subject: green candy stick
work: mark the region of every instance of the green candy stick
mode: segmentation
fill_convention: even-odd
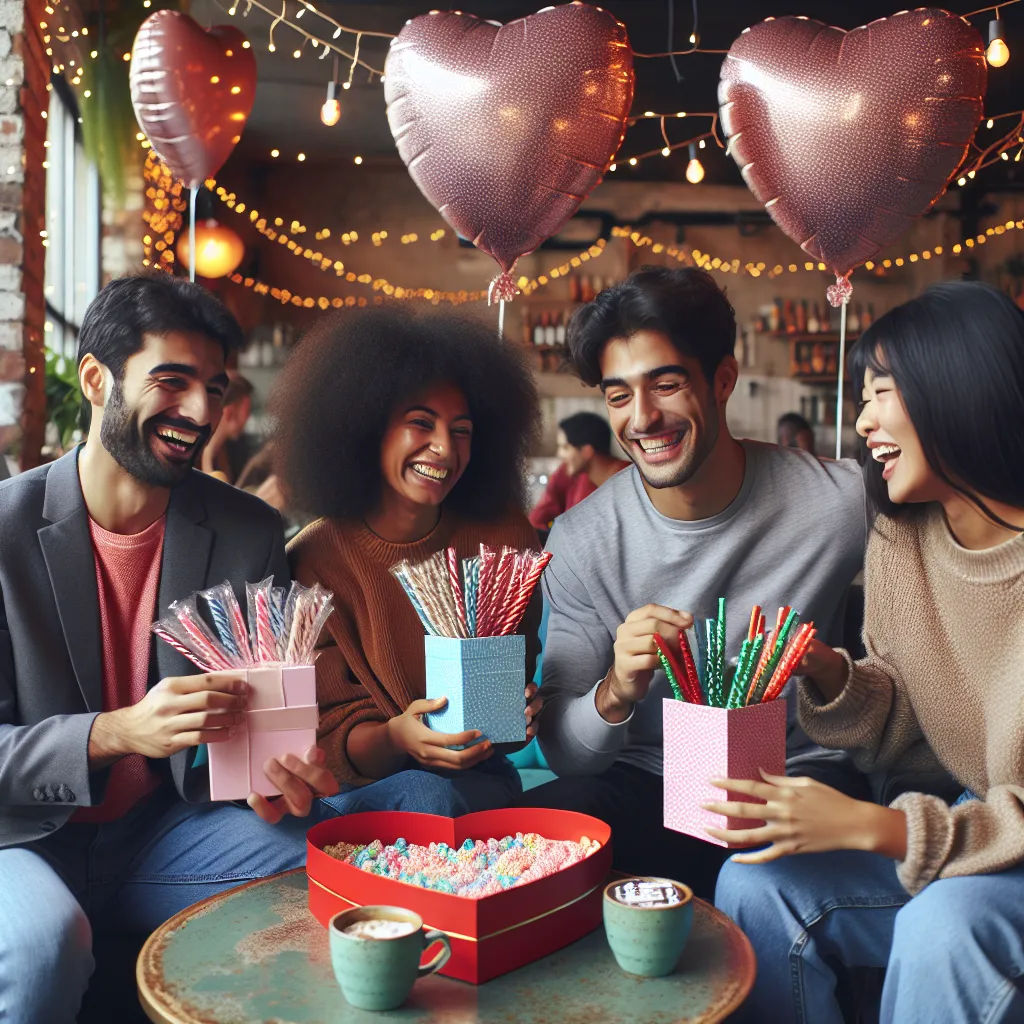
[[[685,702],[685,698],[683,694],[671,665],[666,656],[659,650],[657,654],[673,692],[675,699]]]
[[[742,687],[752,646],[751,641],[745,639],[742,643],[737,665],[733,676],[726,707],[731,709],[741,706],[746,690]]]
[[[719,700],[719,706],[724,706],[724,682],[726,634],[726,609],[725,598],[721,597],[718,601],[718,614],[716,624],[716,683]]]
[[[758,634],[752,643],[744,673],[741,688],[741,693],[738,706],[745,706],[748,702],[746,697],[749,693],[753,675],[760,658],[765,641],[765,634]]]

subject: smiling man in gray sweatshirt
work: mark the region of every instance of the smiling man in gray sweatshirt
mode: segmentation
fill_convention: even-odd
[[[615,437],[634,464],[556,520],[547,546],[555,555],[543,579],[549,617],[544,653],[540,745],[558,780],[528,792],[523,803],[582,811],[612,825],[616,867],[634,873],[669,875],[710,893],[725,851],[662,827],[662,698],[672,694],[656,657],[655,634],[677,647],[678,629],[715,614],[719,596],[731,607],[726,650],[738,651],[752,606],[794,606],[827,644],[840,644],[846,593],[863,562],[867,525],[861,474],[853,461],[821,462],[803,451],[732,438],[726,424],[726,404],[737,382],[735,315],[725,295],[704,270],[640,268],[579,311],[570,323],[568,343],[574,368],[585,383],[601,385]],[[790,767],[863,797],[866,786],[843,755],[813,747],[793,720],[787,737]]]

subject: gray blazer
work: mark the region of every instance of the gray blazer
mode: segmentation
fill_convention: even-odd
[[[103,710],[102,641],[93,547],[77,470],[77,449],[55,462],[0,483],[0,848],[32,842],[62,826],[77,807],[101,803],[109,771],[89,771],[88,740],[94,718]],[[273,575],[278,586],[290,579],[279,513],[254,497],[195,471],[173,491],[168,509],[158,598],[159,614],[173,601],[229,579],[245,608],[245,583]],[[196,747],[169,758],[172,780],[183,800],[198,802],[208,798],[207,768],[193,768]],[[197,668],[163,642],[153,642],[149,686],[166,677],[193,674]]]

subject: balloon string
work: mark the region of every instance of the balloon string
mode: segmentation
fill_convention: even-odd
[[[503,340],[504,334],[505,299],[499,300],[498,325],[498,334],[499,340]]]
[[[844,300],[841,305],[838,365],[838,386],[836,410],[836,460],[840,459],[842,455],[842,439],[843,417],[843,393],[844,383],[847,310],[848,300]]]
[[[189,236],[189,278],[190,282],[195,282],[196,250],[196,205],[198,186],[192,186],[190,190],[190,213]]]

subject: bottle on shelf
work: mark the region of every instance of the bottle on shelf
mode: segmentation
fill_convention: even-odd
[[[558,319],[555,330],[555,345],[559,348],[564,348],[566,339],[566,332],[568,316],[568,312],[563,310]]]
[[[542,312],[534,321],[533,332],[533,345],[538,348],[543,347],[545,343],[544,339],[547,314]]]
[[[796,333],[796,319],[793,301],[788,299],[784,302],[781,327],[788,334]]]
[[[832,329],[832,308],[830,303],[826,302],[821,305],[820,331],[823,333],[829,333]]]
[[[570,301],[577,304],[580,300],[581,292],[581,284],[579,274],[573,274],[570,278]]]
[[[865,330],[876,320],[872,303],[868,302],[865,310],[861,317],[861,331]]]
[[[524,346],[529,347],[533,342],[533,325],[532,316],[528,308],[524,307],[522,318],[521,341]]]
[[[556,331],[555,320],[556,314],[552,311],[547,317],[544,329],[544,344],[549,348],[554,347],[556,340]]]
[[[768,317],[768,328],[770,332],[775,333],[780,330],[782,314],[781,302],[777,297],[773,302]]]
[[[796,332],[802,334],[807,333],[808,317],[808,302],[804,299],[799,302],[796,307]]]
[[[811,334],[815,334],[819,332],[821,328],[821,324],[819,310],[819,304],[815,302],[808,317],[807,324],[807,333]]]

